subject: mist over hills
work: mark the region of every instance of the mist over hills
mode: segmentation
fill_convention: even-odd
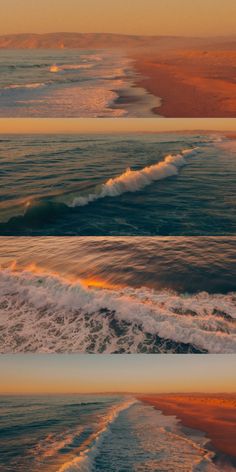
[[[110,33],[77,33],[60,32],[56,33],[48,33],[40,34],[32,33],[18,34],[0,35],[0,48],[5,49],[56,49],[71,48],[86,49],[91,48],[95,49],[112,48],[128,48],[151,47],[163,49],[199,47],[203,46],[209,48],[219,48],[236,49],[236,38],[227,37],[202,38],[175,36],[155,36],[133,35]]]

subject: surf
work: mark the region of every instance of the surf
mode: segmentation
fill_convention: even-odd
[[[74,198],[73,202],[69,206],[73,207],[80,206],[84,206],[99,199],[107,197],[116,197],[127,192],[137,192],[156,181],[164,179],[173,176],[177,176],[181,167],[187,165],[186,157],[195,154],[198,148],[182,150],[181,153],[174,155],[169,154],[164,159],[164,160],[150,166],[147,166],[140,170],[133,170],[129,168],[123,173],[117,177],[111,178],[99,187],[97,191],[86,196],[81,196]]]
[[[101,425],[101,429],[90,437],[90,441],[88,447],[82,451],[79,456],[64,464],[57,472],[74,472],[78,471],[83,472],[88,472],[92,470],[95,458],[99,451],[104,441],[108,437],[110,430],[111,425],[116,421],[120,414],[131,407],[138,402],[134,399],[128,399],[115,406],[110,409],[104,419],[104,421]]]
[[[145,287],[136,288],[126,287],[108,288],[88,286],[81,280],[69,281],[53,273],[41,272],[28,268],[22,271],[11,268],[1,270],[0,279],[1,309],[0,314],[4,341],[1,352],[24,352],[28,351],[41,352],[105,352],[109,353],[120,352],[191,352],[234,353],[236,348],[236,333],[235,326],[236,310],[235,293],[221,294],[211,294],[204,292],[191,295],[185,293],[179,294],[169,290],[156,290]]]
[[[219,470],[213,463],[214,453],[206,449],[207,439],[192,431],[187,433],[182,430],[177,419],[173,416],[166,416],[151,407],[134,400],[130,400],[130,404],[116,407],[116,413],[96,437],[92,444],[77,457],[63,465],[58,472],[94,472],[100,470],[109,470],[113,471],[117,470],[117,463],[120,470],[143,470],[161,470],[165,471],[172,470],[180,471],[185,470],[215,472]],[[130,449],[126,447],[128,441],[133,445]]]

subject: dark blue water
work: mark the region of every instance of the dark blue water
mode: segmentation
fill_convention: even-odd
[[[236,233],[235,190],[236,174],[235,141],[212,136],[164,134],[165,135],[93,136],[2,136],[0,156],[1,160],[1,180],[0,235],[103,235],[231,235]]]
[[[46,471],[56,471],[65,463],[85,450],[87,445],[92,444],[96,436],[109,423],[109,417],[122,401],[121,397],[72,395],[60,396],[34,396],[10,397],[4,396],[0,398],[0,470],[5,472]]]
[[[1,397],[0,411],[1,415],[0,426],[1,443],[0,448],[0,470],[6,472],[77,472],[155,472],[160,470],[164,472],[191,472],[195,470],[210,472],[220,472],[211,460],[214,454],[209,453],[205,446],[207,441],[203,434],[193,430],[188,432],[181,429],[175,417],[165,416],[159,411],[132,398],[101,396],[64,395],[59,396],[31,396],[13,397],[5,396]],[[222,466],[222,470],[229,470]]]

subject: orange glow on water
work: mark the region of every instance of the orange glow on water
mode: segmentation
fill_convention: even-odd
[[[17,261],[15,260],[11,262],[7,268],[14,272],[15,271],[17,270]]]
[[[18,261],[14,260],[4,268],[9,269],[14,273],[24,272],[29,272],[34,275],[47,277],[53,277],[63,283],[73,285],[79,284],[86,288],[97,288],[113,290],[122,287],[121,285],[113,284],[109,282],[102,279],[102,278],[93,276],[86,278],[81,278],[74,275],[69,275],[63,276],[59,274],[55,271],[49,270],[51,269],[41,267],[37,264],[33,262],[25,265],[21,265]]]
[[[56,65],[52,65],[49,70],[51,71],[49,72],[56,73],[59,71],[59,67]]]
[[[113,284],[110,283],[106,281],[96,277],[89,277],[91,278],[86,278],[80,279],[80,283],[88,288],[90,287],[108,289],[116,289],[120,287],[120,286]]]

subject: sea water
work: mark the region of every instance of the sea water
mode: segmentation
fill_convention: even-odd
[[[236,286],[236,238],[216,237],[153,237],[108,237],[104,238],[80,237],[39,237],[15,238],[1,237],[0,242],[0,338],[1,352],[30,352],[157,353],[175,352],[180,353],[236,353]]]
[[[0,470],[11,472],[24,472],[28,469],[32,472],[99,472],[105,471],[118,472],[146,472],[150,471],[175,472],[215,472],[219,470],[212,460],[214,455],[206,447],[207,441],[203,434],[199,432],[182,430],[175,417],[165,415],[151,407],[140,402],[133,397],[101,395],[60,395],[56,396],[1,396],[0,414],[0,434],[1,438],[0,455]]]
[[[115,235],[141,235],[145,236],[164,235],[236,235],[235,190],[236,174],[235,141],[223,136],[195,134],[156,134],[150,135],[108,135],[104,136],[52,135],[1,136],[0,149],[1,166],[0,179],[1,189],[0,212],[0,235]]]
[[[138,77],[134,70],[132,61],[120,50],[108,50],[81,49],[75,50],[59,49],[23,50],[0,50],[0,117],[85,117],[154,116],[151,108],[160,106],[160,100],[148,93],[144,89],[133,86]]]

